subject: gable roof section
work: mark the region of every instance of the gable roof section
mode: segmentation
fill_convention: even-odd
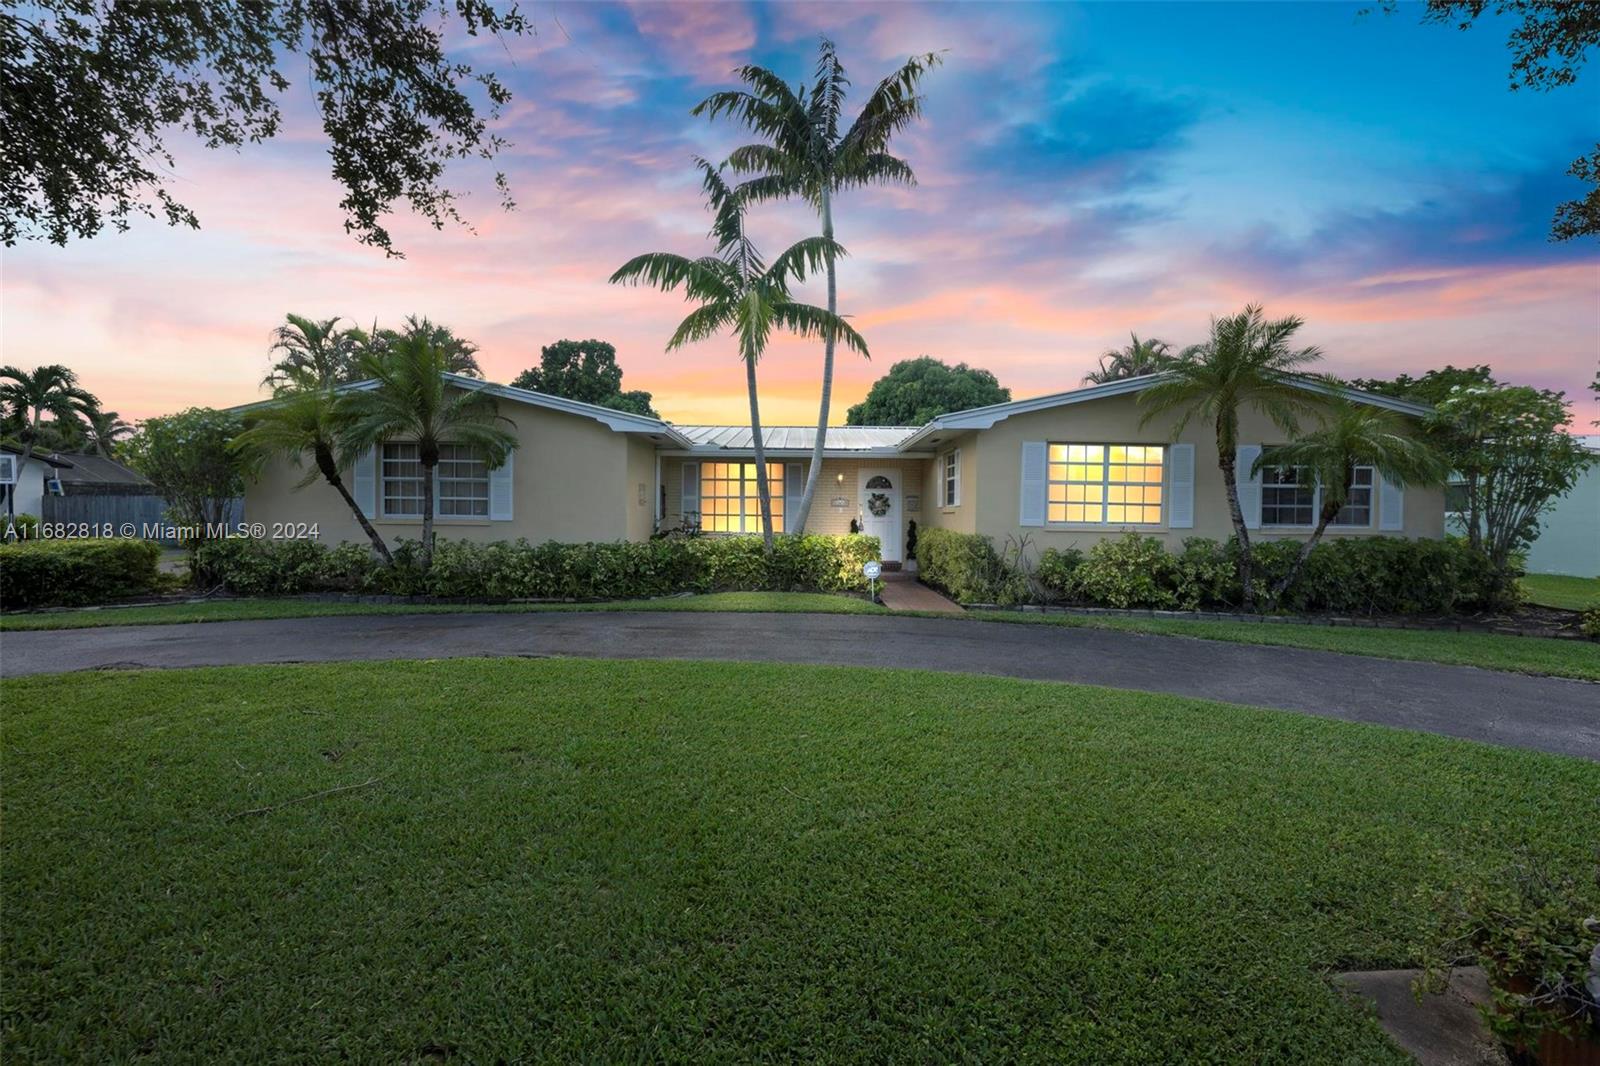
[[[690,447],[690,441],[671,425],[657,418],[629,413],[539,392],[486,381],[458,374],[447,373],[442,376],[447,382],[463,389],[486,392],[500,399],[589,418],[599,422],[616,432],[641,434],[685,448]],[[375,378],[340,386],[337,391],[371,391],[379,385]],[[269,399],[232,408],[236,413],[268,407],[273,401]]]
[[[1140,392],[1168,378],[1166,374],[1151,374],[1029,399],[986,406],[939,416],[905,439],[900,446],[904,450],[913,448],[939,433],[987,429],[1009,417],[1079,403]],[[1290,382],[1307,391],[1326,396],[1336,396],[1416,417],[1431,413],[1432,408],[1426,405],[1353,389],[1342,388],[1311,379],[1297,379]]]

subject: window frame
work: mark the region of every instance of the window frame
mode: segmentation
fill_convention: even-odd
[[[953,508],[961,506],[961,448],[955,448],[945,453],[942,459],[941,482],[941,508]]]
[[[702,534],[710,536],[729,536],[762,535],[762,524],[760,510],[759,484],[753,475],[746,475],[744,468],[756,466],[754,457],[737,459],[706,459],[698,462],[696,473],[698,512],[698,527]],[[766,461],[769,495],[772,503],[774,534],[783,533],[787,508],[785,498],[787,465],[783,460]],[[740,529],[714,529],[715,519],[732,517],[729,513],[716,514],[710,503],[717,500],[738,500]],[[741,490],[736,495],[712,495],[707,493],[708,473],[718,467],[739,467],[738,480],[725,476],[711,476],[708,481],[717,485],[737,484]],[[747,483],[754,491],[749,494],[744,491]]]
[[[377,520],[420,523],[424,516],[421,504],[423,487],[418,442],[413,439],[383,440],[375,449],[375,489]],[[482,501],[482,514],[444,513],[445,497],[443,482],[476,482],[478,478],[447,477],[442,473],[445,464],[465,461],[457,458],[445,458],[446,450],[460,448],[472,451],[471,445],[460,442],[441,442],[441,456],[433,471],[433,517],[435,521],[477,523],[491,521],[493,473],[485,457],[478,455],[476,462],[482,465],[483,473],[481,480],[484,488],[483,496],[449,496],[452,501]],[[413,512],[398,512],[389,510],[390,494],[387,487],[390,481],[415,482],[418,486],[418,496],[395,497],[399,500],[417,499],[417,510]],[[410,461],[418,464],[418,477],[391,477],[387,474],[386,463],[401,463]],[[418,457],[412,460],[388,458],[387,451],[392,447],[410,447]]]
[[[1129,528],[1152,530],[1167,528],[1170,517],[1170,445],[1164,442],[1122,441],[1068,441],[1052,440],[1045,443],[1045,470],[1044,487],[1045,527],[1095,530]],[[1141,462],[1114,461],[1113,452],[1117,448],[1156,449],[1159,453],[1160,476],[1156,481],[1111,480],[1111,468],[1118,466],[1150,467],[1147,454]],[[1101,449],[1101,457],[1098,461],[1101,473],[1100,481],[1073,480],[1070,476],[1070,466],[1093,466],[1095,461],[1072,459],[1070,449],[1076,447]],[[1111,506],[1147,508],[1153,506],[1158,509],[1158,517],[1152,521],[1107,518]],[[1066,507],[1074,504],[1100,507],[1100,519],[1081,518],[1051,519],[1053,507]],[[1071,486],[1098,485],[1100,499],[1096,500],[1071,500]],[[1131,502],[1125,499],[1113,502],[1110,498],[1113,487],[1125,491],[1130,488],[1141,489],[1141,499]],[[1143,500],[1143,489],[1157,489],[1155,504]],[[1053,477],[1053,469],[1067,466],[1069,474],[1064,480]],[[1057,447],[1068,449],[1067,459],[1055,459]],[[1053,500],[1053,489],[1059,485],[1063,490],[1063,500]]]
[[[1269,490],[1287,486],[1270,484],[1265,477],[1267,469],[1282,469],[1281,465],[1263,468],[1259,516],[1259,528],[1270,531],[1310,531],[1315,529],[1319,521],[1322,507],[1323,486],[1319,478],[1314,479],[1310,487],[1294,483],[1297,489],[1311,488],[1310,521],[1305,523],[1291,523],[1271,522],[1267,521],[1267,494]],[[1329,523],[1326,529],[1351,531],[1372,530],[1376,527],[1378,512],[1378,475],[1375,467],[1368,464],[1353,464],[1353,477],[1366,470],[1368,481],[1364,484],[1352,482],[1352,500],[1356,491],[1365,490],[1367,517],[1365,523],[1341,522],[1338,517],[1352,506],[1348,500],[1339,513]]]

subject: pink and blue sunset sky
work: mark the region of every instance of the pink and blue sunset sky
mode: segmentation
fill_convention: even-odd
[[[1485,361],[1507,380],[1567,390],[1584,425],[1600,415],[1589,386],[1600,354],[1600,253],[1593,242],[1548,243],[1553,207],[1583,191],[1563,170],[1594,143],[1600,69],[1551,94],[1507,91],[1507,23],[1486,20],[1468,32],[1419,24],[1414,6],[1388,16],[1341,4],[791,5],[644,3],[529,6],[537,38],[471,44],[471,61],[498,70],[516,92],[500,130],[513,143],[502,158],[519,210],[501,213],[483,168],[464,167],[451,176],[477,229],[434,231],[401,217],[392,226],[406,259],[389,259],[345,236],[321,136],[302,96],[289,99],[284,135],[238,154],[182,149],[172,189],[201,216],[199,232],[150,223],[62,248],[37,243],[6,249],[1,363],[66,362],[108,406],[129,418],[258,399],[270,330],[287,311],[386,325],[422,313],[477,342],[487,376],[507,382],[554,339],[598,337],[616,344],[628,387],[650,389],[663,416],[681,422],[744,420],[743,376],[730,342],[662,351],[685,306],[674,296],[607,285],[611,270],[643,250],[703,251],[706,224],[691,156],[719,157],[746,137],[688,114],[738,63],[761,62],[796,80],[809,75],[817,35],[833,36],[858,87],[870,84],[915,51],[949,50],[927,84],[927,118],[897,144],[920,178],[918,188],[848,191],[837,205],[842,309],[870,341],[872,362],[841,355],[834,420],[893,362],[925,353],[992,369],[1018,398],[1076,386],[1100,352],[1135,331],[1183,344],[1202,339],[1208,318],[1259,300],[1271,314],[1301,314],[1330,371],[1360,377]],[[764,419],[790,424],[814,421],[820,346],[780,337],[762,365]],[[773,250],[815,227],[802,207],[759,208],[756,238]]]

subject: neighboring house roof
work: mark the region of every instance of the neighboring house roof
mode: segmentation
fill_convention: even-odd
[[[49,455],[39,452],[35,452],[30,461],[40,461],[59,469],[73,467],[73,463],[57,455]],[[0,444],[0,451],[21,457],[24,453],[23,448],[7,444]]]
[[[593,419],[617,432],[645,434],[658,441],[666,440],[679,447],[688,447],[690,442],[671,425],[657,418],[642,416],[547,394],[486,381],[463,375],[447,373],[441,376],[447,381],[464,389],[486,392],[498,398]],[[340,386],[337,391],[369,391],[379,386],[375,378]],[[234,412],[246,412],[270,406],[274,402],[269,399],[230,408]]]
[[[66,461],[69,468],[57,475],[64,483],[132,485],[150,485],[149,480],[131,468],[119,462],[94,454],[72,454],[63,457],[60,453],[53,453],[49,459]]]
[[[900,443],[916,431],[916,427],[858,426],[830,426],[825,441],[825,452],[856,455],[882,455],[901,454]],[[753,445],[753,434],[749,426],[727,426],[705,425],[674,427],[692,442],[691,451],[698,454],[714,454],[722,452],[749,452]],[[815,445],[816,427],[775,426],[762,428],[763,445],[773,455],[809,454]]]
[[[1600,435],[1580,435],[1577,439],[1584,448],[1592,452],[1600,453]]]
[[[1167,379],[1167,374],[1153,374],[1095,385],[1055,394],[975,408],[940,416],[919,429],[901,443],[902,450],[911,449],[924,442],[936,443],[941,433],[986,429],[1012,416],[1078,403],[1139,392]],[[1327,396],[1342,396],[1351,400],[1414,416],[1430,414],[1433,409],[1426,405],[1353,389],[1341,388],[1311,379],[1291,379],[1292,383],[1305,390]]]

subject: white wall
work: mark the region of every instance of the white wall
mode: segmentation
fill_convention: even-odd
[[[1527,553],[1527,569],[1532,573],[1570,575],[1582,577],[1600,577],[1600,464],[1594,464],[1579,480],[1572,490],[1560,499],[1541,519],[1541,534]],[[1600,438],[1591,438],[1599,446]]]

